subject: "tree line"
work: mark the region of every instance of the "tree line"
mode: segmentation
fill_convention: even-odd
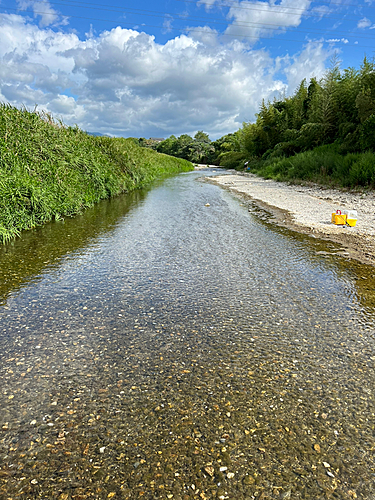
[[[157,152],[162,153],[179,158],[185,159],[194,163],[208,163],[215,157],[215,143],[210,140],[208,135],[202,131],[199,131],[192,137],[186,134],[176,137],[173,135],[161,142],[156,141],[152,139],[139,138],[139,144],[144,147],[148,147],[156,150]]]
[[[186,134],[177,138],[173,136],[156,145],[157,151],[189,160],[196,163],[209,163],[231,168],[241,169],[247,161],[252,169],[261,171],[272,177],[287,178],[287,164],[282,160],[294,158],[304,153],[307,159],[312,157],[306,153],[322,149],[329,155],[334,153],[336,160],[320,165],[319,177],[335,174],[335,163],[342,166],[344,156],[367,153],[367,163],[371,163],[369,154],[375,152],[375,63],[365,58],[358,69],[351,67],[341,71],[339,61],[335,57],[322,79],[312,78],[308,81],[303,79],[293,95],[281,97],[272,101],[262,101],[254,123],[244,123],[239,130],[211,142],[207,134],[199,132],[192,138]],[[352,179],[351,184],[375,184],[374,167],[367,165],[367,174]],[[299,177],[294,167],[292,176]],[[337,177],[346,173],[336,171]],[[354,163],[360,157],[351,157]],[[351,165],[346,167],[348,176]]]

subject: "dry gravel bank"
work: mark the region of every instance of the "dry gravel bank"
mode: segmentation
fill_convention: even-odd
[[[375,266],[375,191],[363,193],[346,192],[332,189],[326,189],[316,185],[311,186],[291,185],[261,178],[253,174],[241,173],[206,178],[208,182],[214,183],[253,201],[273,214],[276,223],[294,230],[339,243],[346,249],[347,256]],[[356,227],[336,226],[331,223],[331,212],[338,210],[358,210],[358,220]]]

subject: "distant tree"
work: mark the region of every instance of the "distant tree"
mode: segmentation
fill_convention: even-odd
[[[336,99],[338,104],[338,111],[337,116],[339,127],[343,124],[349,123],[354,124],[358,124],[358,110],[356,106],[356,98],[361,89],[359,72],[354,68],[348,68],[343,71],[338,84],[338,91],[336,95]]]
[[[158,152],[160,152],[189,160],[196,163],[203,162],[207,162],[215,152],[215,149],[211,142],[208,135],[202,131],[198,131],[193,138],[187,134],[182,134],[177,139],[174,135],[160,143],[157,147]]]
[[[170,155],[171,156],[176,156],[176,153],[178,149],[178,141],[174,135],[173,135],[158,144],[156,148],[158,152]]]
[[[176,156],[186,159],[190,161],[190,145],[195,141],[192,137],[187,134],[182,134],[182,135],[178,137],[177,144],[177,151]]]
[[[214,153],[215,149],[210,140],[207,134],[205,134],[202,132],[198,132],[194,137],[194,141],[189,147],[190,157],[190,161],[197,163],[207,163],[212,155]]]
[[[197,142],[207,143],[211,143],[211,140],[209,139],[209,135],[205,133],[202,131],[198,131],[194,136],[194,141]]]
[[[309,121],[310,115],[311,117],[312,108],[312,104],[320,88],[320,86],[316,79],[317,78],[312,78],[309,83],[309,85],[307,91],[307,95],[303,103],[304,110],[304,114],[306,121]]]

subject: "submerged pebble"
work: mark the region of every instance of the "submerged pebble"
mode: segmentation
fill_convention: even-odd
[[[0,497],[16,499],[159,499],[219,498],[244,500],[255,499],[368,499],[375,495],[374,415],[375,357],[371,277],[365,295],[356,278],[370,271],[334,257],[321,259],[315,254],[320,245],[273,229],[216,187],[189,181],[187,186],[178,177],[151,191],[148,198],[100,238],[68,255],[58,266],[17,293],[10,294],[0,312],[2,386],[0,392]],[[194,210],[209,198],[216,211]]]

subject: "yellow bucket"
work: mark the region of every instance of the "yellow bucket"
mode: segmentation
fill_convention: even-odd
[[[335,225],[344,225],[346,224],[347,216],[348,215],[339,213],[341,214],[336,213],[335,216]]]
[[[347,218],[346,222],[350,227],[354,227],[356,225],[357,221],[357,219]]]

